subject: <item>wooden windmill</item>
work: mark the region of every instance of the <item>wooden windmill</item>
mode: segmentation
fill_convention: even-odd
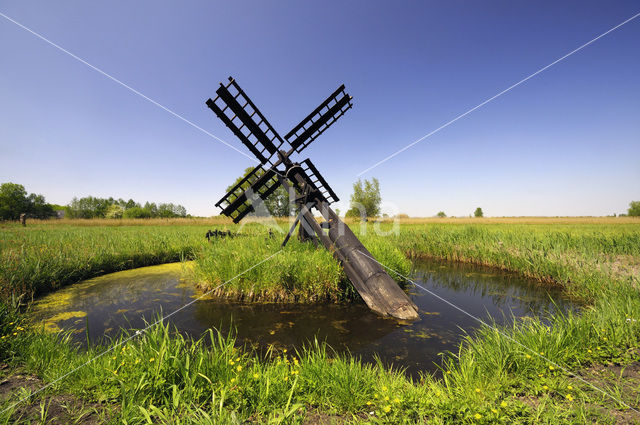
[[[417,307],[330,207],[329,205],[339,199],[309,158],[297,163],[289,159],[292,154],[301,152],[314,140],[325,131],[352,106],[352,97],[346,93],[344,85],[339,88],[282,138],[231,76],[227,85],[220,84],[215,98],[206,100],[207,105],[255,156],[260,163],[224,196],[215,206],[222,208],[222,213],[237,223],[241,220],[277,189],[281,185],[293,195],[299,211],[294,223],[284,240],[283,247],[287,242],[296,226],[300,225],[300,236],[323,244],[341,263],[346,274],[366,304],[375,312],[401,319],[418,319]],[[318,210],[325,221],[319,223],[314,217],[312,209]]]

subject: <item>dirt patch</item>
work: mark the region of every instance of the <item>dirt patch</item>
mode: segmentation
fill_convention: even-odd
[[[29,399],[19,402],[22,399],[45,385],[39,378],[31,375],[14,374],[0,380],[0,401],[4,404],[3,408],[14,409],[11,419],[12,423],[25,423],[42,422],[55,425],[66,425],[71,423],[83,425],[92,425],[104,423],[107,419],[105,406],[98,403],[89,403],[74,396],[68,395],[48,395],[40,397],[36,395]]]
[[[590,407],[602,414],[610,416],[616,424],[640,424],[640,361],[633,361],[624,365],[611,364],[607,365],[597,364],[581,371],[573,379],[576,385],[591,393],[596,398],[601,398],[599,403],[589,403]],[[584,384],[583,380],[609,395],[607,395]]]

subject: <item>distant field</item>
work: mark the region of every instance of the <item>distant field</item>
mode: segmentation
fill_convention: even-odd
[[[205,287],[218,285],[277,251],[283,235],[276,232],[273,238],[266,240],[268,219],[256,219],[244,225],[235,225],[228,218],[216,217],[207,219],[67,220],[29,221],[25,229],[16,223],[0,224],[0,291],[5,296],[24,293],[28,296],[47,292],[60,286],[105,273],[184,259],[196,259],[195,278]],[[392,232],[394,222],[387,219],[378,224],[371,221],[365,224],[351,220],[346,221],[382,263],[406,274],[411,266],[401,257],[428,256],[449,260],[478,263],[518,272],[543,281],[559,283],[583,297],[593,297],[586,275],[595,274],[619,278],[640,271],[640,218],[562,218],[528,217],[524,218],[410,218],[400,220],[399,234]],[[270,262],[227,285],[227,294],[239,298],[294,300],[307,299],[339,299],[338,293],[349,287],[339,266],[326,250],[314,250],[293,241]],[[204,235],[208,229],[228,229],[243,236],[207,243]],[[288,229],[288,219],[277,219],[281,229]],[[376,236],[376,228],[386,232],[389,236]]]

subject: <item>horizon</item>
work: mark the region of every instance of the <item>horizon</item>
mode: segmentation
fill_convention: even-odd
[[[342,200],[333,206],[346,213],[353,184],[363,171],[640,12],[633,1],[610,4],[576,2],[509,5],[501,2],[460,6],[456,4],[389,5],[381,2],[319,5],[280,4],[243,6],[232,4],[158,8],[154,3],[91,5],[77,2],[65,7],[48,4],[7,4],[0,11],[0,37],[4,60],[0,70],[1,112],[0,141],[0,181],[22,184],[29,193],[43,194],[49,203],[67,205],[74,196],[111,197],[183,205],[192,216],[215,217],[220,211],[213,204],[224,195],[226,187],[254,162],[37,37],[9,19],[30,29],[246,154],[251,154],[203,103],[231,74],[282,136],[344,82],[355,106],[295,160],[309,156]],[[380,179],[384,213],[428,218],[443,210],[448,216],[466,218],[479,205],[487,217],[598,217],[626,214],[629,202],[640,199],[640,80],[640,57],[632,54],[640,37],[640,19],[634,19],[361,176]]]

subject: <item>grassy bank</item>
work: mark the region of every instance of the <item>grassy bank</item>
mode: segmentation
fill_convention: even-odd
[[[502,220],[403,223],[398,235],[379,238],[369,230],[360,237],[382,263],[394,261],[396,247],[409,256],[427,256],[484,264],[513,271],[565,287],[572,295],[590,303],[579,315],[555,316],[546,324],[531,318],[497,330],[486,326],[464,340],[458,351],[444,358],[442,378],[428,376],[413,382],[402,374],[376,365],[366,365],[350,357],[333,355],[327,347],[317,346],[294,354],[272,351],[272,358],[260,359],[251,352],[234,349],[233,339],[212,333],[196,343],[159,327],[116,348],[66,378],[32,399],[31,411],[24,406],[11,408],[0,416],[5,423],[44,412],[59,397],[85,404],[85,415],[130,423],[232,423],[251,422],[298,423],[306,417],[390,423],[607,423],[640,420],[626,405],[638,408],[640,393],[640,298],[638,294],[640,254],[640,223],[632,221],[509,222]],[[39,376],[44,384],[83,364],[102,347],[86,354],[56,341],[56,336],[37,334],[6,309],[1,330],[3,360],[11,364],[4,376],[21,371]],[[202,259],[201,272],[213,283],[235,268],[238,259],[254,249],[274,253],[270,247],[262,248],[266,232],[257,230],[254,237],[236,238],[210,246],[198,241],[203,229],[194,224],[192,254]],[[306,269],[327,261],[319,252],[292,245],[291,250],[303,249]],[[283,263],[264,276],[278,276],[280,269],[295,269],[296,263]],[[14,391],[9,396],[13,401],[27,392]],[[221,263],[205,263],[213,256]],[[79,418],[83,409],[78,408],[73,417]],[[603,389],[611,398],[590,385]]]

